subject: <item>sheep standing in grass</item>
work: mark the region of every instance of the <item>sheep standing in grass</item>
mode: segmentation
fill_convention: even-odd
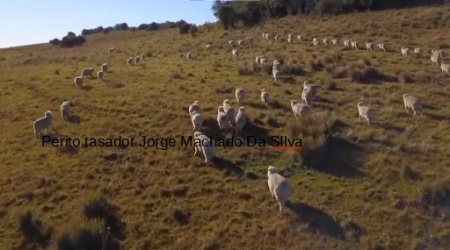
[[[409,50],[409,48],[403,47],[401,47],[401,52],[404,57],[408,56]]]
[[[114,48],[110,48],[108,51],[108,52],[110,55],[113,51],[114,53]]]
[[[61,116],[63,119],[64,120],[69,120],[70,116],[71,107],[73,106],[71,102],[66,101],[62,103],[60,107]]]
[[[97,76],[99,80],[99,81],[103,81],[104,76],[104,72],[103,71],[99,71],[97,72]]]
[[[372,46],[373,48],[373,44],[370,42],[366,42],[365,45],[367,50],[372,51],[373,50]]]
[[[190,116],[193,116],[191,115],[195,112],[194,111],[198,113],[201,113],[201,108],[199,103],[200,102],[196,100],[195,102],[190,105],[188,111]]]
[[[283,215],[283,210],[292,193],[291,190],[290,186],[286,178],[280,175],[277,171],[276,167],[272,166],[268,166],[268,185],[272,198],[276,199],[279,205],[279,209],[280,215]]]
[[[437,55],[431,55],[430,60],[431,58],[432,63],[438,65],[438,66],[440,65],[442,60],[441,57],[440,57]]]
[[[236,88],[235,92],[235,96],[238,103],[244,102],[246,100],[247,96],[247,94],[245,90],[241,88]]]
[[[136,64],[139,64],[141,61],[141,56],[136,56],[134,60]]]
[[[432,55],[436,55],[436,56],[441,58],[442,59],[444,58],[444,54],[443,50],[438,50],[432,49]]]
[[[264,87],[262,90],[261,88],[261,99],[262,103],[266,106],[264,107],[268,107],[268,106],[270,102],[270,96],[269,94],[265,89]]]
[[[201,114],[197,111],[193,111],[191,114],[191,119],[194,131],[201,131],[203,128],[203,124],[204,120]]]
[[[416,115],[417,112],[419,112],[421,116],[422,114],[422,103],[420,99],[416,97],[406,94],[404,94],[403,97],[403,101],[405,106],[405,110],[409,113],[408,107],[409,108],[414,112],[413,115]]]
[[[306,81],[305,80],[301,97],[302,99],[307,105],[311,105],[313,100],[313,92],[312,88],[310,88],[306,85]]]
[[[288,38],[287,39],[288,43],[292,43],[292,34],[288,34]]]
[[[266,40],[269,40],[270,38],[270,37],[269,33],[266,33],[265,36]]]
[[[240,107],[238,110],[238,113],[236,114],[235,121],[235,133],[236,137],[242,132],[247,122],[247,119],[244,112],[244,107]]]
[[[127,64],[130,65],[134,64],[134,57],[129,57],[127,60]]]
[[[107,73],[109,68],[109,65],[106,63],[105,63],[101,65],[101,71],[104,71],[102,72]]]
[[[262,57],[258,56],[255,58],[255,63],[258,65],[260,65],[260,58]]]
[[[359,121],[362,117],[363,118],[368,122],[366,123],[370,126],[374,118],[374,113],[373,109],[372,109],[367,106],[362,106],[362,102],[358,102],[357,106],[359,115]]]
[[[228,43],[230,45],[234,44],[233,43],[233,40],[229,40]]]
[[[303,39],[302,35],[297,35],[297,39],[300,41],[302,41],[302,37]]]
[[[350,44],[351,42],[351,47],[355,49],[356,50],[358,50],[358,45],[357,41],[351,41]]]
[[[234,128],[235,125],[235,119],[236,113],[234,108],[232,107],[229,99],[225,99],[223,102],[223,105],[224,111],[227,115],[229,119],[230,123]]]
[[[206,49],[209,50],[210,49],[212,45],[210,44],[206,44]]]
[[[238,50],[234,49],[232,51],[233,58],[238,58]]]
[[[140,57],[141,61],[144,62],[145,62],[145,58],[146,58],[144,54],[141,54]]]
[[[312,43],[313,41],[313,46],[316,46],[314,47],[319,46],[320,46],[319,43],[319,42],[318,38],[313,38]]]
[[[239,46],[242,46],[244,43],[244,41],[242,40],[238,40],[237,42]]]
[[[260,66],[266,65],[265,64],[267,60],[265,57],[261,56],[260,59]]]
[[[83,76],[77,76],[79,77],[75,77],[74,82],[75,82],[75,86],[78,88],[81,88],[83,84],[84,79]]]
[[[276,40],[277,42],[279,35],[275,35],[274,38],[275,42]]]
[[[349,48],[350,46],[350,40],[346,40],[348,39],[344,40],[343,41],[344,47]]]
[[[194,152],[194,157],[199,151],[203,153],[205,159],[205,163],[210,163],[214,159],[215,155],[212,142],[211,139],[202,133],[198,131],[194,133],[194,147],[195,151]]]
[[[338,43],[336,38],[333,38],[332,40],[331,38],[332,44],[334,47],[338,46]]]
[[[228,115],[226,114],[224,109],[223,106],[219,106],[218,108],[217,119],[218,124],[222,134],[225,138],[229,138],[231,136],[230,132],[232,128],[231,126],[231,122]]]
[[[53,129],[52,124],[52,112],[50,111],[46,111],[44,117],[41,117],[34,121],[33,126],[35,138],[36,137],[38,138],[41,134],[41,130],[45,129],[47,134],[48,132],[48,128],[49,128]]]
[[[94,73],[94,69],[92,68],[86,68],[82,70],[82,76],[88,78],[92,77],[93,73]]]
[[[416,57],[420,56],[422,51],[421,50],[420,48],[414,48],[414,53]]]
[[[311,95],[313,101],[316,97],[317,90],[318,86],[313,84],[309,84],[308,81],[304,81],[303,86],[303,90],[306,90],[310,92],[311,94]]]
[[[440,65],[442,73],[444,73],[444,72],[448,74],[446,75],[450,75],[450,64],[447,64],[441,63],[441,67]]]
[[[309,114],[311,109],[309,105],[301,103],[296,100],[291,100],[291,107],[295,117],[301,117],[308,114],[308,112]]]
[[[328,46],[328,39],[326,38],[324,38],[323,37],[322,42],[324,46]]]
[[[188,52],[186,55],[187,60],[190,60],[191,58],[191,52]]]
[[[385,52],[386,52],[385,45],[384,43],[380,43],[378,44],[377,45],[377,46],[379,49],[384,51]]]

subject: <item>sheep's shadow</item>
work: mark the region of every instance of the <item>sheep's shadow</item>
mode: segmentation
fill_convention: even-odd
[[[442,121],[446,120],[450,122],[450,118],[446,116],[432,114],[430,113],[424,113],[423,115],[428,117],[437,121]]]
[[[348,223],[344,226],[335,219],[330,215],[324,212],[319,209],[313,207],[299,202],[294,202],[288,201],[285,206],[294,213],[296,217],[294,221],[296,223],[307,223],[309,232],[317,233],[344,240],[351,238],[358,242],[363,233],[363,229],[355,223],[352,222]]]
[[[253,122],[247,121],[246,125],[244,126],[242,135],[245,135],[244,139],[245,145],[249,145],[250,141],[252,141],[252,144],[261,140],[267,143],[269,142],[271,135],[270,135],[268,130],[261,126],[262,125],[263,125],[262,121],[255,119]]]
[[[64,139],[70,137],[59,133],[55,130],[54,129],[54,133],[48,133],[43,135],[38,138],[41,142],[41,146],[46,147],[50,147],[54,148],[59,152],[63,154],[67,154],[71,155],[76,154],[79,152],[79,147],[74,145],[73,140],[69,141]]]
[[[81,90],[88,91],[90,91],[93,87],[90,85],[83,85],[82,87],[81,85]]]
[[[432,105],[426,104],[422,104],[423,109],[432,110],[437,111],[435,110],[440,110],[438,108]]]
[[[70,123],[75,124],[80,124],[81,122],[81,117],[77,115],[69,115],[68,119],[66,120]]]
[[[223,171],[228,172],[234,175],[241,176],[244,174],[244,170],[239,167],[230,161],[220,157],[214,157],[212,161],[215,168],[220,170]]]
[[[281,103],[277,100],[273,100],[270,104],[270,107],[274,109],[278,109],[284,111],[282,112],[287,112],[291,111],[291,107],[287,105],[285,105]]]
[[[397,134],[400,134],[404,132],[405,130],[405,128],[403,128],[393,125],[389,123],[377,123],[375,125],[384,129],[387,131]]]
[[[222,138],[222,135],[221,130],[216,119],[210,118],[205,118],[202,125],[205,129],[205,133],[213,138],[217,139],[218,138]]]
[[[112,88],[124,88],[125,86],[125,84],[118,82],[109,82],[108,80],[107,86],[111,87]]]

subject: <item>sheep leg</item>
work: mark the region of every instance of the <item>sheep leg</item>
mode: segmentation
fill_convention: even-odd
[[[197,146],[194,146],[194,150],[195,148],[194,152],[194,156],[196,156],[198,151],[198,150]]]

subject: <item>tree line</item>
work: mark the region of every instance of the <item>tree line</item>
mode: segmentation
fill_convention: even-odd
[[[374,11],[412,7],[428,5],[433,5],[450,3],[450,0],[270,0],[248,1],[230,1],[216,0],[212,5],[211,9],[225,29],[232,28],[238,25],[249,26],[256,25],[267,20],[274,18],[279,18],[291,15],[335,15],[366,11]]]

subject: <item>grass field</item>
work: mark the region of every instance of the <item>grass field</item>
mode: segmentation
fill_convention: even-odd
[[[195,37],[178,34],[178,29],[150,32],[125,31],[91,35],[82,47],[66,49],[43,44],[0,50],[0,128],[2,132],[0,156],[0,241],[1,249],[57,249],[72,249],[61,244],[84,228],[103,232],[100,237],[114,249],[112,241],[118,241],[122,249],[426,249],[450,249],[449,205],[450,201],[450,103],[450,76],[446,76],[429,60],[430,50],[441,48],[450,54],[450,6],[358,14],[335,17],[293,17],[267,22],[262,27],[225,31],[215,27],[205,28]],[[193,132],[187,109],[194,100],[200,100],[204,118],[216,119],[218,106],[227,98],[232,100],[234,109],[244,105],[249,120],[263,132],[279,136],[288,135],[295,120],[289,105],[291,99],[300,100],[303,80],[320,85],[318,99],[313,106],[315,112],[325,112],[331,120],[340,120],[340,129],[333,129],[328,151],[320,156],[326,161],[319,166],[301,163],[301,159],[288,152],[277,153],[261,147],[228,147],[215,149],[221,162],[207,166],[201,157],[193,157],[193,148],[177,146],[164,150],[152,148],[110,148],[90,147],[64,148],[42,147],[40,140],[33,136],[32,122],[47,110],[54,112],[53,132],[75,138],[94,137],[171,137],[190,136]],[[293,190],[291,206],[284,217],[278,217],[278,205],[270,196],[267,186],[267,168],[273,164],[288,178]],[[274,83],[270,75],[243,64],[253,62],[257,54],[272,59],[282,57],[296,75],[293,83]],[[344,49],[341,38],[339,47],[312,47],[311,39],[316,36],[346,38],[359,41],[362,47],[366,41],[385,42],[389,52]],[[74,88],[74,78],[86,67],[98,68],[106,61],[111,67],[103,83],[94,79],[86,80],[82,90]],[[413,116],[405,111],[402,99],[404,93],[421,97],[425,105],[423,116]],[[363,121],[358,122],[356,103],[360,101],[376,110],[376,124],[369,128]],[[246,35],[254,37],[256,42],[239,49],[242,56],[236,61],[232,57],[228,40],[245,39]],[[73,123],[63,121],[59,113],[59,105],[66,100],[73,102]],[[422,47],[424,55],[418,58],[412,55],[404,59],[400,52],[400,46]],[[266,88],[277,105],[269,109],[262,107],[260,97],[260,88]],[[249,103],[235,104],[234,90],[238,86],[249,91]],[[146,63],[128,66],[126,58],[146,53]],[[261,32],[278,33],[284,41],[262,41]],[[308,41],[286,44],[287,33],[303,35]],[[355,75],[358,67],[370,67],[377,74]],[[379,80],[376,85],[351,82],[351,76],[361,82]],[[105,222],[111,228],[109,237],[101,230]],[[196,58],[188,62],[184,56],[189,50]],[[208,42],[219,45],[209,51],[204,48]],[[304,137],[306,148],[313,139]],[[114,46],[115,52],[109,56],[107,50]]]

